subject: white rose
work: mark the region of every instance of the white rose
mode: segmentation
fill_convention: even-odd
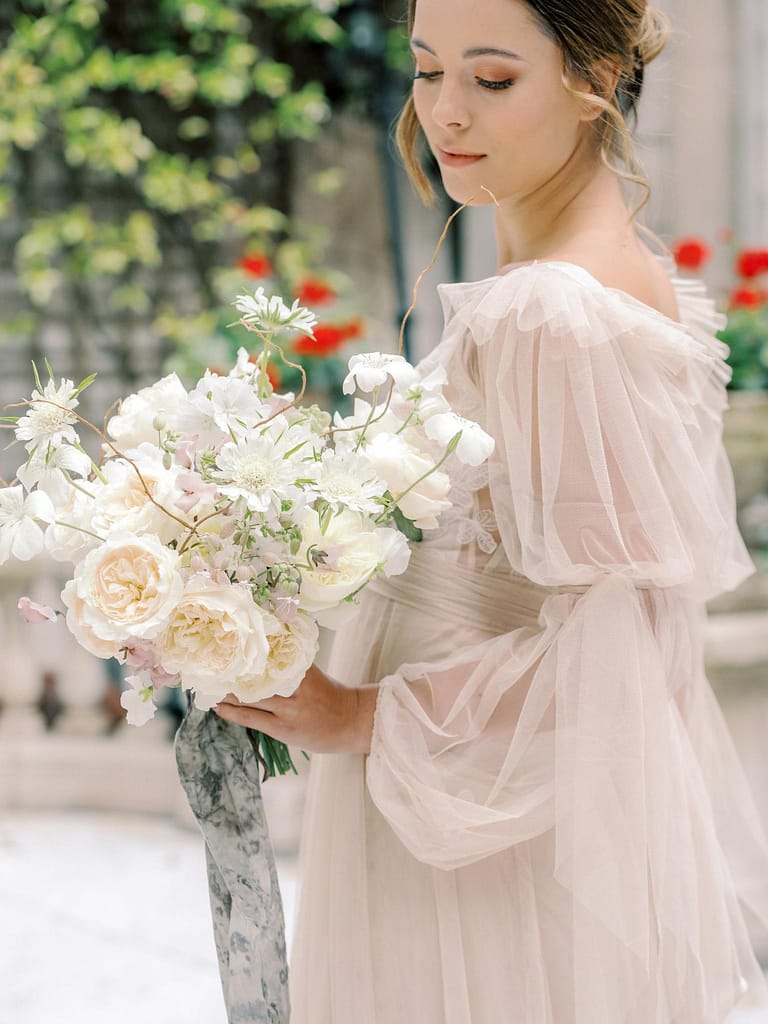
[[[230,692],[237,692],[240,684],[246,684],[263,673],[269,652],[266,627],[269,616],[254,602],[251,590],[247,585],[214,582],[207,574],[199,573],[190,577],[168,623],[160,643],[160,659],[163,669],[171,674],[180,673],[183,686],[195,689],[197,707],[209,707]]]
[[[178,477],[187,471],[174,463],[169,469],[163,465],[163,451],[150,444],[143,444],[138,447],[132,457],[136,468],[125,460],[117,459],[106,462],[101,470],[106,480],[96,491],[93,524],[96,533],[106,534],[115,529],[136,533],[155,534],[165,544],[178,537],[184,532],[184,526],[164,509],[183,520],[185,516],[175,503],[184,492],[178,484]]]
[[[164,433],[174,426],[174,420],[181,402],[186,396],[186,391],[176,374],[172,373],[149,387],[145,387],[138,392],[127,397],[121,404],[120,411],[108,420],[107,431],[122,450],[131,450],[146,442],[157,443],[159,433]]]
[[[379,433],[363,450],[377,472],[385,480],[388,489],[405,517],[411,520],[421,529],[431,529],[437,527],[439,514],[451,505],[447,498],[450,488],[450,477],[440,470],[429,472],[435,464],[433,457],[421,453],[400,436]]]
[[[241,680],[233,691],[240,701],[254,702],[270,696],[290,696],[296,689],[314,660],[318,645],[318,626],[314,619],[305,614],[297,613],[291,622],[282,622],[275,618],[267,624],[267,635],[269,650],[265,668],[262,674],[247,680]]]
[[[78,567],[74,578],[67,583],[61,597],[67,608],[67,625],[83,647],[100,657],[112,657],[129,638],[147,639],[155,637],[163,630],[183,591],[183,581],[178,571],[179,559],[177,554],[152,537],[140,537],[125,533],[116,533],[86,555]]]
[[[346,510],[332,517],[325,533],[321,532],[318,514],[311,509],[302,524],[302,556],[308,559],[308,550],[313,547],[334,553],[329,563],[312,570],[302,569],[302,581],[298,604],[302,609],[309,612],[323,625],[334,627],[339,624],[337,617],[327,613],[364,586],[378,571],[393,573],[405,569],[409,552],[405,539],[394,530],[373,528],[369,520],[357,513]]]

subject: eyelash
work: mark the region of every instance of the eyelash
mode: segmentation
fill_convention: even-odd
[[[494,91],[504,90],[510,87],[514,84],[514,79],[510,78],[502,81],[492,81],[476,77],[475,81],[484,88]],[[433,72],[424,72],[416,71],[413,76],[413,80],[415,81],[420,79],[430,81],[437,79],[442,73],[437,71]]]

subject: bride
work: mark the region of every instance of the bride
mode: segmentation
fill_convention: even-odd
[[[640,94],[645,66],[664,45],[664,20],[643,0],[419,0],[410,9],[415,82],[398,131],[406,164],[422,194],[430,189],[420,162],[423,141],[438,163],[446,192],[458,202],[495,202],[499,273],[484,281],[441,286],[446,332],[423,368],[446,367],[454,407],[492,432],[497,446],[485,474],[453,475],[454,516],[417,546],[407,574],[366,588],[359,617],[337,639],[328,674],[313,667],[295,695],[247,706],[225,701],[217,714],[314,752],[304,840],[301,898],[291,973],[293,1024],[723,1024],[744,999],[768,1012],[768,994],[747,933],[746,916],[768,923],[768,850],[715,699],[703,672],[701,632],[704,602],[740,583],[753,569],[735,527],[731,474],[720,441],[728,369],[715,334],[721,322],[699,285],[674,279],[640,236],[622,186],[639,181],[628,126]]]

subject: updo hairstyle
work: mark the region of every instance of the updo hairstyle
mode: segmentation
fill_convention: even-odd
[[[622,179],[641,188],[645,194],[635,213],[646,203],[650,189],[637,158],[630,127],[634,125],[646,67],[663,49],[669,34],[669,22],[664,14],[643,0],[521,0],[530,8],[542,31],[560,47],[563,55],[563,82],[569,92],[584,103],[601,111],[593,123],[603,162]],[[421,131],[412,97],[408,98],[398,123],[397,140],[408,173],[422,198],[431,203],[435,195],[419,155]],[[409,0],[408,19],[409,34],[413,28],[416,0]],[[570,83],[574,78],[588,82],[592,91],[575,89]]]

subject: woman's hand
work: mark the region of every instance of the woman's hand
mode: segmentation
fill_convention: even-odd
[[[300,749],[317,753],[369,753],[378,686],[348,688],[341,685],[314,665],[309,669],[297,690],[289,697],[273,697],[251,704],[243,704],[230,694],[213,709],[224,719],[259,731]]]

